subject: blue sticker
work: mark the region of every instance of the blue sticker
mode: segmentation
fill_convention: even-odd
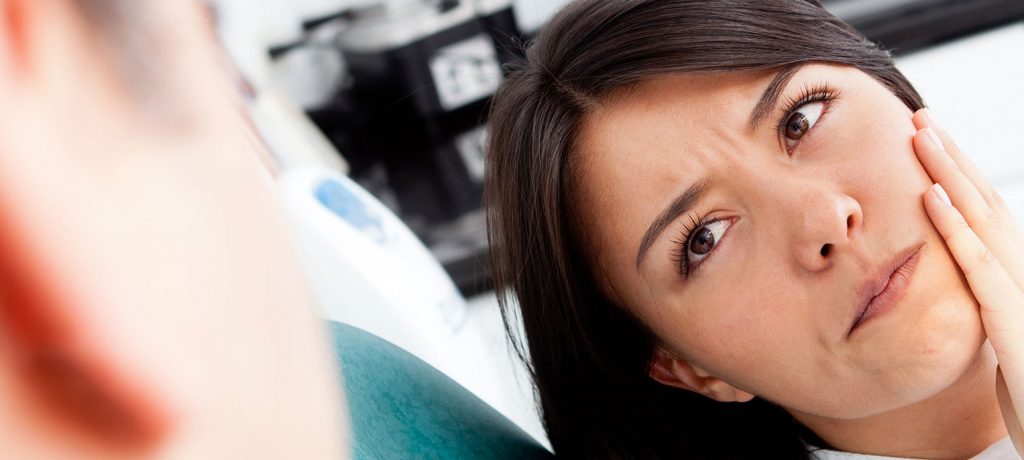
[[[315,195],[319,202],[337,216],[379,243],[385,243],[385,234],[380,217],[369,209],[364,201],[344,184],[336,180],[329,179],[320,184],[315,191]]]

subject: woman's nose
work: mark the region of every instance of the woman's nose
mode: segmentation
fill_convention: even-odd
[[[799,265],[810,271],[820,271],[831,265],[836,253],[848,250],[855,242],[855,236],[859,231],[863,221],[863,215],[859,202],[842,192],[805,189],[802,193],[796,210],[793,231],[795,256]]]

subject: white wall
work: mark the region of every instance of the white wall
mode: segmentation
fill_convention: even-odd
[[[1024,135],[1024,116],[1020,108],[1024,106],[1024,39],[1024,22],[1004,27],[896,59],[898,66],[919,91],[942,127],[950,132],[961,148],[973,160],[1005,198],[1020,222],[1024,216]]]
[[[555,12],[561,7],[566,4],[570,0],[514,0],[514,6],[516,10],[517,21],[520,27],[527,31],[534,31]]]

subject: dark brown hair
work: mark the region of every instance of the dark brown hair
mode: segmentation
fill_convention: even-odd
[[[500,87],[491,108],[485,190],[493,275],[510,339],[530,367],[539,396],[545,427],[557,454],[572,457],[601,458],[652,458],[675,457],[712,458],[807,458],[804,440],[821,446],[821,441],[780,408],[758,398],[748,403],[718,403],[697,394],[660,385],[647,376],[656,338],[623,307],[603,296],[588,262],[588,254],[576,232],[571,166],[580,125],[591,110],[612,93],[649,78],[680,73],[781,69],[800,63],[817,62],[841,64],[860,69],[887,87],[913,111],[924,106],[919,96],[894,65],[890,55],[811,0],[581,0],[568,5],[548,23]],[[526,345],[515,331],[520,321],[525,332]]]

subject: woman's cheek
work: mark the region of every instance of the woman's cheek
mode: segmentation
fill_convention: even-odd
[[[687,325],[695,325],[686,337],[693,342],[689,346],[717,362],[735,363],[741,367],[749,365],[748,359],[771,349],[774,340],[771,332],[787,325],[777,323],[789,313],[786,308],[776,305],[775,300],[786,295],[774,289],[786,290],[781,286],[753,279],[740,283],[725,283],[710,285],[706,291],[716,293],[694,304],[694,312],[687,321]]]

